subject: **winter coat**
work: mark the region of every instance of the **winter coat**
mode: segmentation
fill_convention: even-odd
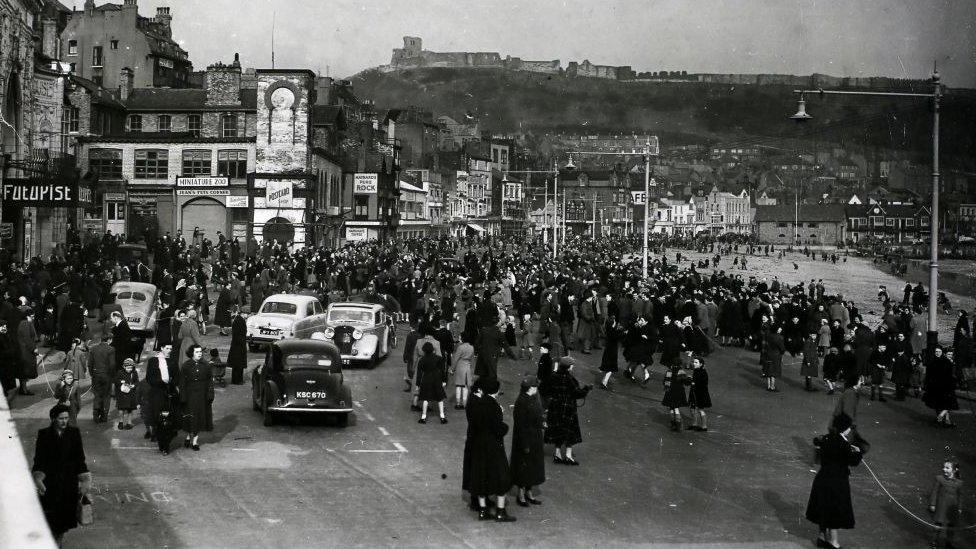
[[[232,368],[239,368],[243,369],[247,367],[246,321],[243,317],[238,315],[231,321],[231,340],[227,360],[228,367]]]
[[[595,336],[596,332],[594,303],[592,299],[587,299],[580,304],[579,309],[580,313],[577,325],[577,335],[580,340],[592,340]]]
[[[223,328],[231,326],[232,321],[231,314],[231,310],[235,305],[229,289],[223,288],[220,292],[216,304],[213,320],[214,324]]]
[[[957,478],[948,479],[943,475],[936,476],[934,485],[930,496],[929,507],[935,507],[932,517],[935,524],[952,526],[957,524],[961,512],[960,507],[960,492],[963,485],[963,481]]]
[[[914,354],[922,354],[926,347],[926,342],[928,327],[928,319],[923,313],[919,313],[912,316],[910,323],[911,334],[909,338]]]
[[[800,376],[815,378],[819,376],[820,364],[820,358],[818,354],[817,340],[807,338],[804,342],[802,350],[802,354],[803,358],[800,370]]]
[[[660,331],[661,349],[661,363],[667,366],[676,363],[680,354],[684,347],[683,335],[680,329],[672,323],[662,327]]]
[[[488,395],[470,399],[467,406],[469,427],[466,445],[469,465],[463,479],[466,483],[468,489],[474,496],[505,495],[511,487],[509,464],[504,445],[504,437],[508,430],[508,426],[503,420],[502,409],[496,400]]]
[[[129,411],[135,410],[138,404],[138,394],[137,389],[139,381],[138,372],[134,369],[130,372],[126,372],[124,369],[119,372],[115,382],[116,406],[118,410]],[[125,382],[130,388],[129,392],[123,392],[121,387]]]
[[[619,347],[619,341],[624,332],[623,328],[618,324],[607,321],[604,328],[605,338],[605,344],[601,360],[600,371],[607,372],[615,372],[619,371],[618,363]]]
[[[180,361],[188,359],[186,352],[194,345],[202,345],[201,340],[201,336],[199,330],[198,323],[193,320],[188,318],[180,327],[177,338],[180,343],[179,349],[175,349],[176,353],[171,355],[172,358]]]
[[[546,395],[549,400],[546,418],[545,442],[560,446],[564,445],[571,446],[582,442],[576,403],[577,399],[585,398],[589,391],[587,388],[581,388],[578,381],[567,371],[557,371],[552,374],[546,382],[545,391]]]
[[[42,476],[46,490],[44,495],[40,497],[40,502],[52,534],[58,536],[77,526],[77,507],[81,495],[79,491],[79,476],[88,472],[80,431],[76,427],[68,426],[62,434],[58,435],[55,427],[51,426],[38,431],[32,470],[35,476]]]
[[[663,381],[664,387],[664,395],[661,403],[667,408],[672,409],[677,409],[683,407],[688,406],[688,402],[685,391],[684,384],[686,379],[678,374],[682,371],[677,366],[673,366],[665,373],[665,377]]]
[[[515,403],[513,411],[513,428],[510,465],[511,478],[514,485],[525,488],[537,486],[545,482],[545,461],[543,417],[542,403],[538,395],[531,396],[520,394]]]
[[[814,479],[805,514],[807,519],[823,529],[852,529],[855,523],[849,483],[850,468],[860,463],[862,457],[861,453],[853,449],[852,445],[839,434],[831,433],[823,437],[819,451],[821,467]]]
[[[210,366],[202,360],[198,362],[189,359],[182,364],[180,377],[178,383],[180,398],[184,420],[184,429],[189,433],[198,433],[202,431],[209,431],[213,429],[212,408],[212,402],[214,398],[214,391],[213,380]]]
[[[688,405],[693,408],[704,409],[712,407],[712,403],[708,387],[709,383],[708,374],[706,370],[704,367],[692,369],[691,378],[691,385],[688,394]]]
[[[770,377],[775,377],[777,378],[782,376],[782,359],[786,349],[784,339],[781,334],[770,332],[766,339],[766,375]]]
[[[914,370],[911,357],[907,352],[895,356],[893,360],[891,381],[896,385],[908,386],[911,382],[911,378]]]
[[[954,377],[953,364],[944,356],[933,360],[927,365],[923,388],[924,392],[923,401],[928,407],[938,412],[945,410],[958,410],[958,403],[955,393],[956,382]]]
[[[496,325],[489,325],[480,329],[477,341],[475,347],[477,356],[474,375],[481,376],[485,376],[491,378],[497,378],[497,374],[498,360],[504,345],[504,336]]]
[[[20,363],[20,371],[17,377],[21,379],[35,379],[38,375],[36,353],[37,355],[36,346],[37,334],[33,322],[23,319],[17,328],[17,335]]]
[[[446,382],[447,378],[446,370],[443,357],[433,354],[422,356],[417,362],[417,376],[418,398],[422,401],[438,402],[446,399],[444,387],[442,384]]]

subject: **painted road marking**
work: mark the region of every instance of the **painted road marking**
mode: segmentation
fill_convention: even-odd
[[[372,415],[367,412],[364,412],[363,414],[366,419],[370,421],[375,421],[375,419]]]
[[[231,450],[238,451],[257,451],[257,449],[251,448],[234,448]]]
[[[354,453],[401,453],[400,450],[380,449],[362,449],[360,450],[350,450],[347,452]]]
[[[392,444],[396,447],[399,452],[403,453],[407,453],[407,449],[401,444],[398,442],[392,442]]]
[[[158,448],[154,446],[121,446],[119,439],[113,438],[110,444],[111,449],[116,450],[153,450]]]
[[[379,431],[385,436],[389,436],[390,434],[384,427],[380,426],[379,428],[378,426]]]
[[[357,407],[361,408],[362,406],[362,404],[358,401],[353,401],[354,406]]]

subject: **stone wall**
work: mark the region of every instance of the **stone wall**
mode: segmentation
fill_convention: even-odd
[[[258,71],[256,138],[257,148],[256,172],[284,174],[291,173],[306,173],[310,170],[309,161],[309,151],[311,123],[309,93],[314,85],[314,75],[299,70],[294,73],[284,73],[280,71]],[[275,92],[276,89],[287,89],[294,95],[293,104],[272,109],[270,103],[270,96],[275,93],[289,95],[287,91]]]
[[[240,105],[241,75],[240,67],[222,65],[218,64],[208,67],[204,77],[204,86],[207,92],[206,104],[211,105]]]
[[[838,242],[843,242],[845,235],[845,222],[820,222],[817,228],[807,228],[803,222],[800,231],[801,236],[800,245],[825,246],[834,246]],[[791,244],[793,240],[793,222],[790,220],[784,223],[788,226],[782,227],[777,226],[783,222],[756,222],[758,229],[757,235],[760,243],[767,244]]]

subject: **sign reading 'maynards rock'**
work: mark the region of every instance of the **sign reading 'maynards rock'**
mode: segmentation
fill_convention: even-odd
[[[90,189],[79,186],[77,182],[71,183],[54,182],[44,183],[23,179],[5,179],[2,185],[2,192],[0,192],[0,201],[5,205],[17,205],[31,207],[68,207],[89,206],[92,202],[92,193]]]

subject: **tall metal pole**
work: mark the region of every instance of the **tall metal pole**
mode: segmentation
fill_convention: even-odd
[[[939,130],[941,89],[939,72],[935,70],[932,77],[935,88],[933,98],[933,136],[932,201],[930,227],[931,242],[930,253],[929,300],[927,343],[927,348],[930,354],[938,343],[938,305],[937,301],[938,283],[939,216],[939,196],[940,178],[939,155]]]
[[[642,267],[643,279],[648,279],[648,241],[649,219],[649,201],[650,169],[651,164],[650,155],[650,143],[648,141],[645,147],[645,165],[644,198],[644,215],[643,238],[643,250]]]
[[[558,162],[554,160],[554,182],[553,205],[553,260],[556,259],[558,252],[558,174],[559,176],[558,167]]]
[[[543,241],[544,245],[548,243],[548,230],[547,225],[549,224],[548,215],[548,178],[546,178],[544,182],[544,196],[543,219],[542,223]]]

